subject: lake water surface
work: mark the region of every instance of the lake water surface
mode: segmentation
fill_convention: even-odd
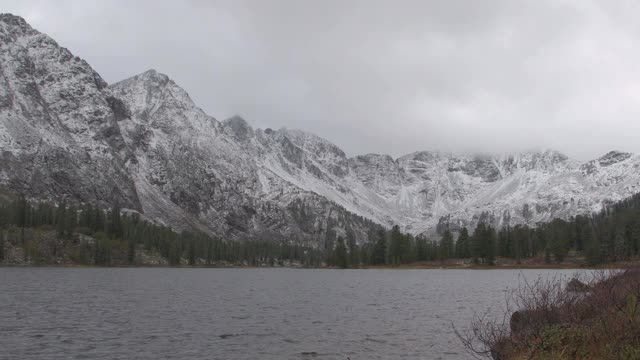
[[[536,270],[369,270],[223,269],[119,268],[0,268],[0,359],[352,359],[468,359],[453,331],[453,325],[465,330],[475,313],[496,312],[504,305],[505,289],[516,287],[523,277],[528,279],[559,274],[569,276],[576,271]]]

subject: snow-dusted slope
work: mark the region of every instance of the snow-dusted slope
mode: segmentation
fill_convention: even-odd
[[[55,41],[31,28],[22,18],[6,14],[0,14],[0,183],[8,183],[16,190],[38,197],[51,197],[61,193],[75,200],[91,199],[105,205],[117,199],[125,206],[135,209],[140,207],[135,189],[125,169],[125,164],[131,157],[124,144],[117,121],[125,115],[121,111],[120,101],[111,96],[104,81],[84,60],[74,56],[66,49],[58,46]]]
[[[353,230],[361,240],[375,227],[363,218],[388,226],[396,224],[413,233],[432,232],[445,222],[453,227],[472,226],[481,218],[498,224],[534,223],[598,210],[605,204],[640,192],[640,156],[615,151],[583,164],[552,150],[503,156],[461,155],[433,152],[417,152],[394,159],[386,155],[369,154],[348,158],[339,147],[315,135],[297,130],[253,129],[241,116],[219,121],[205,113],[193,103],[188,94],[167,76],[151,70],[108,87],[90,66],[26,24],[22,18],[0,14],[0,183],[35,197],[64,198],[80,201],[97,201],[108,206],[115,200],[154,219],[180,229],[198,229],[230,238],[264,237],[316,242],[327,237],[328,230]]]
[[[343,208],[311,192],[307,192],[256,166],[252,153],[246,151],[244,130],[252,131],[242,119],[230,119],[222,123],[205,114],[193,104],[187,93],[164,75],[150,71],[109,87],[89,65],[47,36],[31,28],[22,18],[2,13],[0,21],[0,184],[33,198],[66,199],[75,202],[96,202],[107,208],[117,201],[122,206],[142,212],[146,217],[179,229],[198,229],[230,238],[256,237],[297,241],[317,241],[333,228],[351,228],[361,240],[373,224],[346,212]]]
[[[598,159],[583,164],[553,150],[523,153],[509,156],[460,155],[431,152],[417,152],[394,160],[388,156],[372,154],[346,159],[339,149],[312,135],[301,136],[299,132],[281,130],[282,136],[289,136],[294,144],[301,138],[306,139],[303,149],[320,149],[324,150],[304,151],[296,166],[269,161],[262,163],[275,173],[302,188],[316,192],[350,210],[386,225],[398,224],[407,231],[414,233],[434,232],[440,222],[447,222],[451,227],[472,226],[481,218],[491,221],[496,225],[524,223],[533,224],[557,217],[561,218],[598,211],[605,204],[622,199],[640,191],[640,156],[616,152],[612,152]],[[330,157],[324,149],[332,149]]]
[[[296,156],[305,151],[294,145],[287,146],[288,137],[283,137],[276,133],[252,129],[241,117],[234,117],[221,122],[207,115],[193,103],[188,94],[165,75],[150,70],[144,73],[110,86],[112,93],[121,100],[130,111],[130,117],[119,122],[123,138],[137,160],[128,167],[138,192],[143,211],[147,216],[178,228],[193,227],[227,237],[242,238],[259,236],[286,237],[304,241],[324,237],[329,223],[345,212],[342,208],[290,180]],[[342,220],[358,231],[361,239],[367,231],[363,221],[356,219]],[[269,165],[269,161],[289,167],[286,171],[276,172]],[[324,164],[330,168],[332,160]]]

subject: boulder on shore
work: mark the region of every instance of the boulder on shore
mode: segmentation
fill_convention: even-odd
[[[591,290],[591,286],[575,278],[573,278],[567,283],[566,290],[570,292],[587,292]]]

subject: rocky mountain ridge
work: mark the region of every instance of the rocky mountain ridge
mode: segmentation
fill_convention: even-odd
[[[640,191],[640,156],[615,151],[583,164],[553,150],[498,156],[417,152],[394,159],[387,155],[371,154],[349,157],[337,146],[317,136],[298,130],[255,129],[239,116],[220,121],[202,111],[180,87],[167,76],[152,70],[108,86],[95,70],[48,37],[31,28],[22,18],[2,13],[0,23],[0,184],[33,197],[97,202],[107,206],[114,202],[178,229],[197,229],[229,238],[265,237],[317,242],[348,231],[363,242],[378,224],[388,227],[395,224],[412,233],[432,233],[446,225],[455,228],[474,225],[481,220],[499,225],[537,222],[597,211],[604,205]]]

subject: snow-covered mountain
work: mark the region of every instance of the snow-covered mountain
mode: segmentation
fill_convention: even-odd
[[[353,231],[360,241],[379,224],[386,226],[397,224],[411,233],[435,232],[439,225],[473,226],[480,218],[498,225],[536,222],[597,211],[605,204],[640,192],[640,156],[613,151],[600,158],[582,164],[555,151],[537,151],[506,156],[462,155],[420,151],[394,159],[386,155],[369,154],[348,158],[339,147],[315,135],[297,130],[253,129],[241,116],[219,121],[197,107],[186,92],[165,75],[152,70],[108,86],[88,64],[31,27],[22,18],[3,13],[0,17],[0,184],[35,197],[97,202],[107,206],[115,201],[154,220],[181,229],[196,229],[231,238],[262,237],[315,241],[326,238],[328,230]]]
[[[117,121],[124,117],[122,102],[112,96],[105,81],[84,61],[58,45],[55,41],[31,28],[22,18],[2,13],[0,17],[0,181],[19,191],[25,191],[35,197],[51,198],[63,194],[75,200],[91,199],[104,203],[117,199],[125,206],[135,209],[141,209],[135,187],[128,174],[125,163],[134,160],[121,135]]]

